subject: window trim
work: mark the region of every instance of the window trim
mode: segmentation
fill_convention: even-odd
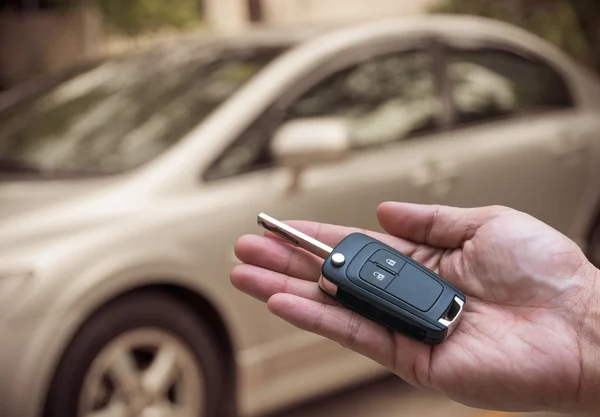
[[[417,50],[421,50],[429,54],[431,66],[429,70],[434,79],[435,91],[442,104],[442,108],[437,121],[438,127],[431,134],[438,134],[448,129],[448,104],[444,98],[445,94],[443,88],[445,73],[442,56],[443,47],[438,35],[428,34],[400,41],[388,39],[374,43],[368,44],[353,45],[351,49],[339,51],[324,65],[319,66],[305,75],[289,90],[284,93],[269,106],[244,129],[208,166],[201,177],[206,182],[212,182],[271,168],[276,165],[258,166],[233,175],[217,176],[211,175],[215,166],[227,156],[244,138],[248,131],[254,128],[263,129],[269,143],[276,128],[284,117],[284,112],[291,104],[305,93],[332,74],[369,59],[388,54],[399,53]]]
[[[440,41],[441,55],[441,62],[440,64],[443,69],[443,79],[445,100],[450,116],[450,123],[448,127],[448,131],[455,131],[480,126],[483,124],[500,123],[510,120],[542,115],[548,112],[571,111],[575,110],[581,106],[579,98],[575,93],[573,84],[569,78],[561,68],[550,60],[536,53],[517,46],[500,41],[494,40],[480,40],[476,43],[469,40],[461,42],[460,39],[451,38]],[[452,51],[465,52],[477,52],[475,51],[488,50],[511,54],[534,63],[543,65],[549,68],[562,80],[569,95],[571,103],[568,107],[553,109],[545,109],[526,111],[503,118],[483,120],[463,125],[456,125],[457,115],[457,109],[452,95],[453,87],[448,72],[449,59]]]

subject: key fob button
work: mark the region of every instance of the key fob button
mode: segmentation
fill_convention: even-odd
[[[391,271],[395,274],[398,274],[402,268],[406,263],[406,261],[388,251],[384,250],[377,250],[369,259],[370,261],[375,263]]]
[[[388,271],[379,267],[375,264],[371,262],[366,262],[359,272],[359,277],[365,281],[383,290],[388,286],[394,277],[394,275]]]
[[[429,310],[437,300],[443,291],[443,286],[435,280],[411,264],[406,264],[397,277],[385,291],[411,305],[415,308],[424,312]]]

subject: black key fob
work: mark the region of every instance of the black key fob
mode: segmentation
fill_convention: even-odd
[[[418,262],[379,241],[361,233],[347,235],[329,254],[322,265],[322,275],[318,286],[342,305],[392,330],[403,334],[427,344],[439,344],[445,340],[459,320],[466,300],[464,294],[441,277]]]
[[[319,286],[322,290],[343,305],[359,314],[392,330],[408,336],[427,344],[438,344],[445,340],[460,319],[466,299],[460,291],[435,273],[409,257],[377,240],[361,233],[350,234],[333,249],[325,244],[261,212],[257,220],[258,224],[294,244],[324,259]]]

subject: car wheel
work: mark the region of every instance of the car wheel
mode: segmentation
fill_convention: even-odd
[[[129,295],[112,302],[91,318],[82,328],[68,348],[58,368],[50,390],[46,410],[46,417],[119,417],[123,416],[200,417],[220,417],[226,413],[220,408],[226,388],[224,363],[206,325],[187,307],[171,296],[154,291]]]
[[[591,262],[598,268],[600,268],[600,221],[598,221],[592,233],[589,245],[588,252],[588,256]]]

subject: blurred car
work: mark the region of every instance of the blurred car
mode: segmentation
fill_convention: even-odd
[[[260,211],[284,219],[305,219],[381,230],[375,218],[375,206],[386,200],[470,206],[501,204],[528,212],[573,238],[597,262],[600,258],[600,117],[600,81],[547,42],[506,24],[472,17],[429,16],[365,23],[331,31],[259,31],[238,37],[191,39],[123,57],[112,58],[58,78],[40,79],[0,97],[0,328],[3,348],[0,360],[0,411],[2,416],[91,417],[141,415],[221,417],[237,407],[241,415],[261,414],[383,373],[382,367],[328,340],[297,329],[270,315],[263,304],[234,290],[227,277],[236,260],[232,248],[238,235],[261,232],[254,221]]]

